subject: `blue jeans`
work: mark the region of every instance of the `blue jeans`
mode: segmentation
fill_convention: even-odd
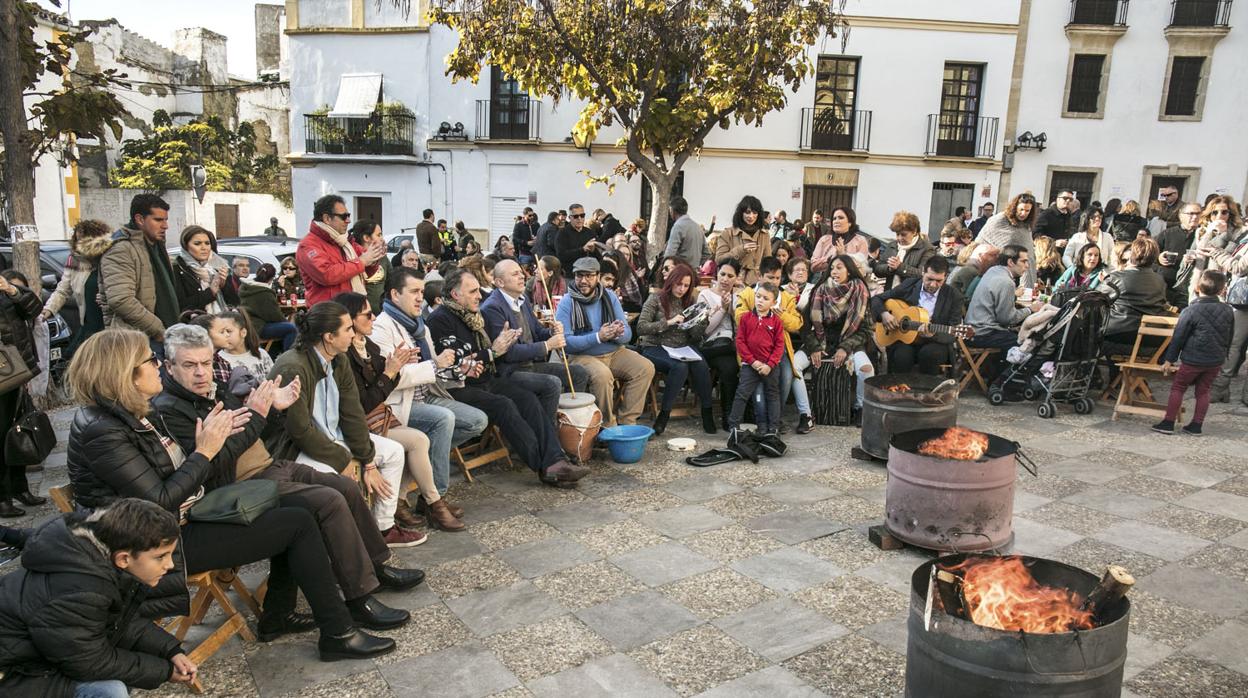
[[[703,409],[712,409],[712,387],[709,368],[705,360],[694,362],[686,362],[672,359],[662,347],[644,347],[641,354],[654,364],[657,372],[665,374],[665,386],[661,404],[661,411],[670,411],[687,380],[691,381],[695,392]]]
[[[298,331],[295,325],[291,322],[271,322],[266,324],[260,329],[259,334],[260,338],[265,340],[272,339],[282,339],[282,352],[287,351],[292,348],[298,335]]]
[[[102,681],[82,682],[74,685],[74,698],[126,698],[130,695],[127,686],[119,680],[106,680]]]
[[[429,453],[435,484],[440,494],[444,494],[449,486],[450,460],[450,450],[480,435],[487,426],[488,419],[485,413],[474,407],[456,401],[428,395],[423,402],[413,402],[407,425],[422,432],[428,437],[430,444]]]

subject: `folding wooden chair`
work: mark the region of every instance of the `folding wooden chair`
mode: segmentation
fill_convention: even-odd
[[[505,444],[501,431],[496,425],[490,425],[476,441],[459,447],[452,448],[452,454],[461,467],[468,482],[475,482],[470,471],[500,460],[505,460],[510,468],[513,464],[509,450]]]
[[[689,386],[687,385],[682,389],[681,397],[671,410],[671,416],[676,417],[701,414],[695,398],[690,398]],[[657,371],[649,387],[649,399],[652,416],[657,416],[659,412],[659,381],[666,375]]]
[[[1159,418],[1164,418],[1167,406],[1157,401],[1148,382],[1148,377],[1162,377],[1162,359],[1172,339],[1177,318],[1164,316],[1146,316],[1142,317],[1135,341],[1127,360],[1119,363],[1119,393],[1111,418],[1116,420],[1120,413],[1135,414]],[[1154,349],[1141,346],[1145,337],[1160,337],[1162,342]],[[1183,410],[1180,406],[1179,421],[1183,419]]]
[[[202,622],[215,601],[225,614],[225,619],[212,633],[197,644],[187,655],[197,665],[209,659],[232,637],[236,634],[248,642],[255,642],[256,638],[246,621],[225,592],[231,587],[258,618],[260,614],[260,605],[256,598],[237,575],[237,569],[223,569],[189,575],[186,580],[191,597],[190,611],[188,615],[166,619],[158,624],[180,641],[184,640],[190,628]],[[60,511],[67,513],[74,511],[72,489],[70,485],[49,488],[49,496]],[[193,693],[202,693],[204,689],[198,678],[189,685]],[[257,591],[261,599],[267,584],[267,579]]]
[[[1001,351],[1000,349],[988,348],[973,348],[968,346],[963,339],[957,337],[956,341],[959,353],[967,368],[959,380],[959,390],[964,392],[972,380],[984,394],[988,393],[988,384],[983,375],[983,367],[988,357]]]

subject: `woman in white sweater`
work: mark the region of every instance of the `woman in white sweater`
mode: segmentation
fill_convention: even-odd
[[[981,242],[989,244],[999,249],[1003,249],[1008,245],[1018,245],[1027,250],[1031,259],[1035,258],[1032,237],[1032,230],[1035,218],[1036,200],[1032,194],[1025,192],[1013,197],[1002,212],[995,214],[986,222],[976,239]],[[1027,271],[1022,281],[1023,286],[1032,287],[1035,282],[1035,272],[1033,264]]]
[[[1095,207],[1090,207],[1083,215],[1079,231],[1070,238],[1063,254],[1063,261],[1067,269],[1076,265],[1076,255],[1087,244],[1095,244],[1100,250],[1100,258],[1113,269],[1113,237],[1103,226],[1104,217],[1102,209]]]

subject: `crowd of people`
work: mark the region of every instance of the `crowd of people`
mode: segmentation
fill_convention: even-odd
[[[428,527],[451,533],[465,530],[463,507],[448,499],[452,451],[496,426],[513,454],[546,486],[572,488],[591,471],[561,447],[555,424],[560,394],[571,391],[591,393],[607,427],[639,423],[652,388],[659,393],[648,424],[662,435],[687,388],[703,431],[737,440],[746,421],[763,437],[860,423],[865,381],[877,373],[935,375],[959,370],[953,326],[971,327],[970,347],[1008,349],[1020,344],[1020,328],[1072,293],[1106,291],[1112,300],[1102,342],[1107,358],[1129,352],[1142,316],[1182,313],[1163,361],[1175,374],[1167,418],[1153,428],[1171,433],[1186,387],[1196,385],[1196,408],[1184,431],[1198,435],[1210,400],[1225,400],[1248,346],[1248,235],[1238,203],[1220,194],[1195,204],[1164,188],[1145,219],[1136,201],[1083,204],[1065,190],[1046,208],[1025,192],[996,212],[986,203],[977,219],[963,209],[939,230],[924,232],[915,213],[896,211],[886,237],[867,234],[850,206],[815,212],[805,225],[745,195],[722,230],[693,221],[683,197],[671,200],[671,228],[661,255],[649,252],[645,219],[626,228],[609,213],[574,204],[545,218],[529,208],[487,254],[461,223],[450,229],[427,209],[411,243],[389,258],[379,224],[355,221],[341,196],[320,197],[294,256],[256,270],[225,263],[211,230],[189,225],[172,260],[166,251],[169,205],[153,194],[134,197],[128,222],[116,232],[94,220],[75,227],[69,271],[46,305],[14,271],[0,275],[0,331],[36,372],[31,326],[73,296],[83,316],[66,382],[79,406],[71,427],[67,460],[75,512],[31,533],[3,529],[6,543],[24,544],[23,570],[0,580],[0,687],[36,695],[124,695],[125,688],[192,679],[197,669],[172,638],[145,620],[187,612],[186,575],[269,559],[271,572],[258,628],[261,640],[318,629],[321,659],[366,658],[392,651],[394,640],[368,633],[409,623],[410,613],[381,603],[375,592],[416,586],[425,574],[395,564],[391,551],[424,543]],[[9,467],[0,480],[0,517],[16,517],[45,501],[28,490],[24,468]],[[266,505],[245,517],[223,505],[222,490],[238,497],[270,492]],[[0,394],[0,428],[9,429],[19,408],[20,388]],[[879,342],[876,335],[918,330],[912,341]],[[308,599],[311,615],[295,611],[296,588]],[[909,326],[901,308],[917,309],[923,319]],[[791,394],[796,420],[784,420]]]

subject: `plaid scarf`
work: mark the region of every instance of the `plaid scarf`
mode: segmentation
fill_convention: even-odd
[[[844,317],[844,323],[840,336],[842,338],[852,334],[857,330],[866,313],[868,298],[867,288],[861,281],[854,279],[845,284],[835,284],[830,279],[816,290],[810,304],[811,325],[816,337],[823,344],[827,327]]]

